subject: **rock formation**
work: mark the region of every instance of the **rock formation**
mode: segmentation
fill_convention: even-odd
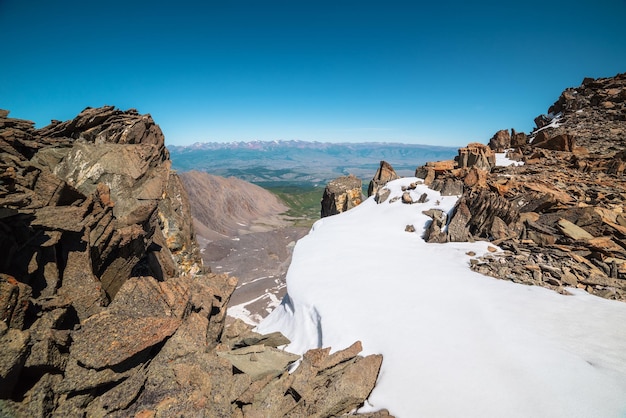
[[[373,178],[370,182],[368,188],[368,197],[376,194],[378,190],[390,181],[395,180],[399,178],[392,166],[386,161],[381,161],[380,166],[376,172]]]
[[[363,200],[362,183],[360,179],[352,175],[340,177],[329,182],[326,187],[321,202],[321,217],[332,216],[346,211],[360,204]]]
[[[274,348],[287,342],[280,335],[262,336],[237,323],[225,330],[226,307],[238,280],[209,272],[202,265],[192,227],[188,197],[176,173],[172,172],[162,133],[149,115],[105,107],[97,109],[87,108],[71,121],[57,122],[37,131],[29,121],[8,118],[8,111],[0,111],[0,249],[4,255],[0,264],[0,416],[39,417],[105,416],[109,417],[230,416],[253,416],[270,411],[274,416],[308,414],[323,416],[346,413],[363,403],[376,382],[381,356],[359,357],[360,346],[329,355],[322,349],[305,354],[304,367],[291,375],[286,370],[297,357]]]
[[[626,148],[626,73],[611,78],[585,79],[580,87],[566,90],[546,114],[536,118],[537,128],[525,139],[513,130],[511,146],[517,147],[510,154],[525,162],[522,166],[496,167],[479,164],[470,172],[460,164],[436,172],[427,165],[418,169],[418,173],[434,182],[459,181],[463,182],[463,194],[448,222],[447,234],[444,238],[436,234],[427,238],[434,242],[459,241],[486,238],[505,251],[472,260],[472,268],[482,273],[517,282],[544,286],[565,293],[565,287],[576,287],[605,298],[626,300],[626,219],[625,214],[626,180],[624,176]],[[501,130],[489,143],[498,151],[507,143]],[[467,158],[478,162],[484,158]]]

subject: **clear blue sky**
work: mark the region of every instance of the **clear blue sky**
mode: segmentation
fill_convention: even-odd
[[[584,76],[607,77],[626,71],[626,0],[566,1],[469,2],[441,0],[423,3],[415,1],[291,0],[128,1],[0,0],[0,38],[3,42],[0,65],[0,108],[11,109],[11,116],[33,120],[41,128],[52,119],[69,120],[87,106],[114,105],[122,109],[136,108],[142,113],[150,113],[164,131],[168,145],[212,141],[295,139],[344,142],[383,141],[460,146],[472,141],[486,142],[496,130],[510,128],[530,132],[534,117],[545,112],[567,86],[579,86]]]

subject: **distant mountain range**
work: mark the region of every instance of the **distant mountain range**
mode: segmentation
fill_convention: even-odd
[[[339,176],[353,174],[367,182],[375,173],[381,160],[389,162],[400,175],[407,176],[413,175],[416,167],[430,161],[451,159],[457,154],[458,148],[426,145],[391,143],[337,143],[311,142],[294,140],[282,141],[262,141],[219,143],[198,143],[188,146],[168,146],[174,168],[180,171],[199,170],[225,177],[234,177],[267,187],[288,185],[311,186],[319,186]]]

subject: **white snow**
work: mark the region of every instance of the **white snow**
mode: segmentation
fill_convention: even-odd
[[[496,166],[500,166],[504,167],[513,165],[514,166],[520,166],[524,164],[525,163],[521,161],[517,161],[507,158],[506,156],[506,152],[504,153],[495,153],[496,161]]]
[[[371,197],[353,210],[317,221],[309,234],[297,243],[287,277],[288,296],[258,327],[258,332],[282,331],[292,342],[286,349],[300,353],[315,347],[332,347],[333,351],[343,349],[359,339],[363,342],[364,354],[383,353],[384,359],[377,385],[363,411],[387,408],[393,415],[401,417],[626,417],[626,304],[598,298],[574,289],[569,297],[544,288],[521,285],[480,275],[469,270],[467,251],[484,254],[489,244],[484,242],[468,243],[428,244],[420,237],[429,219],[421,211],[434,207],[450,211],[457,197],[444,197],[420,184],[411,194],[415,202],[423,192],[429,193],[428,203],[407,205],[400,202],[376,204]],[[401,187],[419,179],[406,178],[389,183],[392,197],[402,195]],[[415,225],[416,233],[404,232],[407,224]]]

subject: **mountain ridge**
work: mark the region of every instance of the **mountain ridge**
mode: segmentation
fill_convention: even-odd
[[[285,185],[319,186],[339,176],[351,174],[361,178],[369,178],[378,167],[381,160],[389,161],[402,175],[410,175],[417,166],[428,161],[451,158],[458,148],[427,145],[391,143],[333,143],[294,141],[263,141],[224,143],[206,143],[189,146],[168,146],[174,168],[181,171],[199,170],[224,177],[236,177],[266,187]]]

